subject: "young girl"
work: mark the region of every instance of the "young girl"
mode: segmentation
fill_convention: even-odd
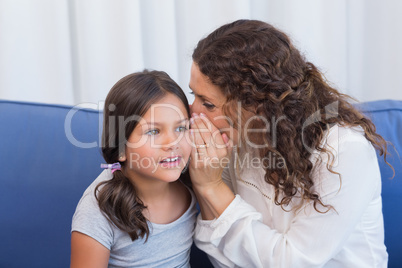
[[[107,96],[104,111],[103,145],[102,150],[103,156],[108,164],[102,166],[106,168],[84,193],[76,209],[72,223],[71,254],[71,267],[188,267],[194,229],[196,212],[194,196],[179,178],[184,179],[187,164],[191,150],[188,135],[189,106],[185,95],[179,86],[164,72],[152,71],[145,71],[126,76],[116,83]]]

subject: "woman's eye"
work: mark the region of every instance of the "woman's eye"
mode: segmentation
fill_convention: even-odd
[[[155,129],[153,129],[148,131],[144,134],[149,135],[155,135],[159,134],[159,130]]]
[[[204,106],[209,110],[211,110],[215,108],[216,106],[212,104],[208,103],[205,103],[204,101],[203,106]]]
[[[178,132],[184,132],[188,130],[189,129],[185,126],[181,126],[176,129]]]

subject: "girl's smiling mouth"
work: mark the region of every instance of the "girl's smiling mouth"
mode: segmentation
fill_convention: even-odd
[[[171,157],[167,157],[161,160],[159,163],[162,167],[169,168],[171,168],[178,167],[182,159],[182,157],[180,156],[173,156]]]

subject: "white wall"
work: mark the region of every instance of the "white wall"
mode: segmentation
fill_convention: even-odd
[[[236,19],[247,18],[264,20],[280,28],[290,35],[299,49],[305,53],[308,59],[321,68],[329,79],[339,90],[363,101],[382,99],[402,99],[402,30],[402,0],[325,0],[118,0],[0,0],[0,99],[5,99],[66,104],[97,103],[104,100],[108,91],[116,81],[125,75],[145,68],[163,70],[170,74],[187,93],[192,51],[199,39],[221,25]]]

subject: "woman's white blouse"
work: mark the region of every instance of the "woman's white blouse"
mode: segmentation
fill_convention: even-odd
[[[293,198],[286,211],[273,203],[274,191],[273,187],[264,181],[264,169],[258,166],[256,154],[248,154],[242,153],[237,162],[238,169],[233,160],[224,171],[222,177],[237,196],[220,217],[211,221],[204,221],[198,216],[195,237],[196,245],[208,253],[213,264],[218,267],[386,267],[388,258],[384,242],[384,233],[381,194],[381,178],[375,150],[363,135],[361,128],[349,128],[334,126],[328,132],[322,144],[334,154],[335,158],[313,151],[311,159],[314,164],[313,174],[314,189],[321,197],[324,204],[330,205],[334,208],[326,213],[318,213],[310,203],[306,204],[296,211],[290,210],[301,203],[300,198]],[[342,176],[329,172],[326,163],[332,163],[334,171]],[[271,159],[267,162],[272,165],[280,165],[277,159]],[[321,211],[326,209],[318,206]]]

